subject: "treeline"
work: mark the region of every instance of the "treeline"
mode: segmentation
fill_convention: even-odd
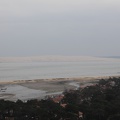
[[[78,90],[71,90],[63,92],[64,96],[59,102],[55,102],[52,98],[49,98],[45,100],[29,100],[26,102],[19,100],[15,102],[0,100],[0,120],[120,120],[120,78],[109,78],[108,80],[104,79],[100,80],[97,84],[83,88],[81,88]]]

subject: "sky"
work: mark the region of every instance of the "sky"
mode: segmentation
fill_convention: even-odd
[[[98,0],[100,1],[94,0],[0,0],[0,57],[24,56],[30,56],[53,55],[77,56],[120,56],[120,0]]]

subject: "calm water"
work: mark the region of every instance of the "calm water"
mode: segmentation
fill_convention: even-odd
[[[120,62],[116,61],[84,61],[82,62],[38,62],[20,63],[0,63],[0,81],[17,80],[25,80],[47,78],[61,78],[76,77],[93,76],[105,76],[120,75]]]

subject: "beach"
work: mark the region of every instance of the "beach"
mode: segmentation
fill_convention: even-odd
[[[5,82],[1,82],[0,85],[0,99],[8,100],[13,101],[17,101],[19,99],[23,101],[25,101],[31,99],[43,99],[47,96],[57,95],[62,93],[63,91],[73,89],[78,89],[79,87],[83,87],[88,86],[94,84],[95,84],[101,79],[108,79],[110,76],[99,76],[97,77],[89,77],[71,78],[62,78],[46,79],[42,79],[28,80],[24,80]],[[112,77],[120,77],[118,76],[111,76]]]

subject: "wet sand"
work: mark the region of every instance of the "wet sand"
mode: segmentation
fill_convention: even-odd
[[[8,82],[1,82],[0,85],[0,99],[11,100],[11,101],[15,101],[19,99],[25,101],[23,100],[34,99],[42,99],[49,95],[56,94],[61,94],[64,90],[68,89],[66,90],[72,89],[76,89],[80,87],[84,87],[88,85],[90,85],[96,82],[101,79],[107,79],[111,76],[101,76],[103,77],[93,77],[69,78],[63,78],[49,79],[45,79],[27,80],[23,80]],[[120,77],[118,76],[112,76],[113,77]]]

